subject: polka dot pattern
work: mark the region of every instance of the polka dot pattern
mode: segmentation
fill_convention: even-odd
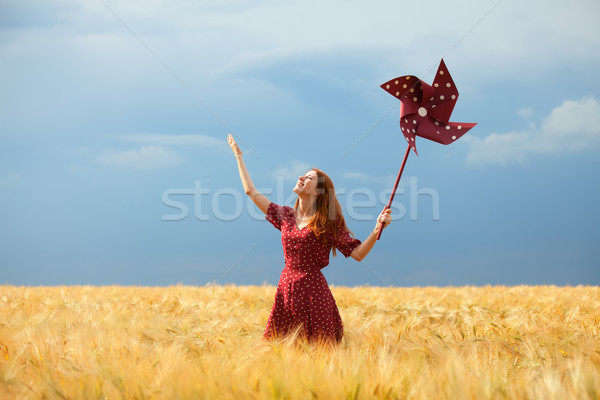
[[[327,233],[328,246],[307,227],[298,229],[293,208],[270,203],[265,220],[272,223],[275,228],[281,230],[281,234],[285,263],[275,295],[274,302],[263,337],[267,339],[285,336],[300,328],[300,334],[310,340],[339,342],[343,335],[343,324],[335,301],[325,278],[320,270],[328,265],[331,245],[335,246],[345,257],[349,257],[352,252],[361,242],[353,238],[348,231],[341,232],[337,237]]]
[[[396,78],[380,86],[400,100],[402,104],[401,108],[400,123],[401,130],[408,142],[413,142],[416,135],[444,144],[449,144],[462,136],[476,124],[472,123],[458,123],[448,122],[458,97],[458,91],[442,59],[435,77],[432,86],[412,75]],[[412,145],[413,150],[417,153],[416,146]]]

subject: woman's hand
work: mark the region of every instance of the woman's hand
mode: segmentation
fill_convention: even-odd
[[[229,134],[227,138],[229,144],[236,157],[238,156],[242,156],[242,152],[235,140],[231,134]]]
[[[377,219],[377,223],[376,225],[375,232],[378,233],[380,229],[384,228],[391,223],[392,219],[391,214],[391,209],[388,209],[384,208],[384,209],[380,214]]]
[[[368,255],[377,240],[377,236],[382,227],[389,225],[392,219],[391,216],[391,209],[384,209],[378,217],[376,225],[373,231],[359,246],[355,248],[351,254],[351,257],[360,262],[365,257]]]

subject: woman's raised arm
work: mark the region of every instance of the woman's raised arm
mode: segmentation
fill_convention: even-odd
[[[247,194],[262,212],[266,214],[270,203],[270,200],[256,189],[251,179],[246,167],[242,156],[242,152],[231,134],[229,134],[227,139],[230,146],[235,155],[241,180],[246,194]]]
[[[377,223],[374,229],[368,237],[357,247],[353,251],[350,256],[359,262],[362,261],[371,250],[376,242],[379,231],[382,227],[382,223],[384,228],[391,223],[391,209],[384,209],[380,214],[377,219]]]

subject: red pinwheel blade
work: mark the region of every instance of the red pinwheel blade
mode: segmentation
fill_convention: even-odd
[[[391,80],[381,85],[383,89],[401,101],[400,112],[400,124],[401,130],[408,143],[405,155],[386,209],[390,208],[409,153],[411,149],[418,155],[416,147],[416,135],[446,145],[452,143],[469,131],[477,123],[470,123],[448,122],[458,98],[458,91],[442,58],[439,65],[432,87],[415,76],[409,75],[399,77]],[[383,229],[381,225],[376,239],[379,240]]]
[[[458,98],[458,91],[452,78],[443,60],[441,60],[432,87],[413,75],[402,76],[391,80],[381,85],[383,89],[401,101],[400,114],[400,124],[402,132],[413,151],[417,154],[415,136],[419,136],[439,143],[446,144],[452,143],[477,124],[474,123],[460,123],[448,122]]]
[[[475,123],[464,123],[450,122],[446,124],[438,121],[433,122],[429,119],[423,119],[420,123],[419,127],[422,132],[420,136],[438,143],[446,145],[454,142],[476,125]]]
[[[414,89],[420,81],[416,76],[408,75],[395,78],[379,86],[393,96],[399,99],[403,96],[412,88]]]
[[[446,66],[443,60],[441,60],[433,85],[435,93],[431,101],[431,116],[434,118],[447,123],[449,120],[457,100],[458,96],[458,91]]]

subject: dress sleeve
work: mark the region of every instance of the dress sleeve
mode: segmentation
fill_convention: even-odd
[[[275,228],[281,230],[281,226],[284,216],[284,207],[278,205],[272,202],[268,205],[268,209],[265,218],[268,221],[272,223]]]
[[[357,239],[352,237],[352,236],[348,230],[340,226],[340,231],[337,237],[332,239],[334,247],[338,249],[346,258],[349,257],[356,247],[358,247],[361,243],[361,241]]]

